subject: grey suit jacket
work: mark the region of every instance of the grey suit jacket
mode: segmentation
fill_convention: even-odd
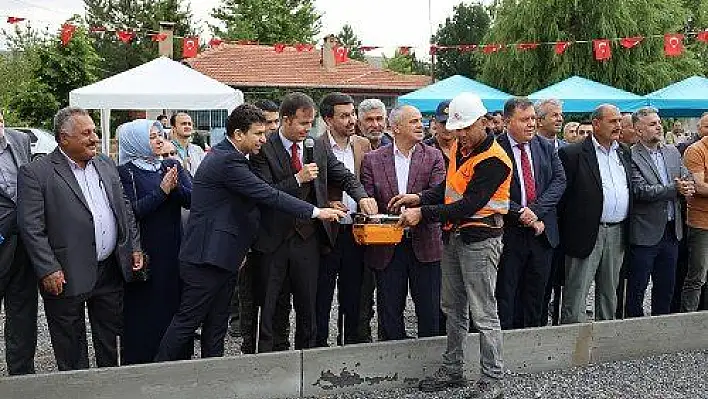
[[[11,195],[0,188],[0,234],[6,238],[17,233],[17,225],[16,204]],[[25,134],[9,129],[5,129],[5,136],[19,172],[19,168],[30,161],[31,154],[29,137]]]
[[[54,152],[21,168],[18,180],[18,217],[21,236],[27,248],[30,259],[40,279],[61,269],[67,282],[62,295],[74,296],[89,292],[94,288],[97,278],[97,263],[93,219],[85,198],[65,156],[57,148]],[[117,222],[116,256],[126,281],[131,280],[132,252],[141,250],[137,228],[130,205],[125,198],[117,170],[112,160],[104,155],[98,155],[93,159]]]
[[[0,243],[0,280],[5,277],[15,261],[15,255],[17,246],[22,244],[18,241],[17,205],[11,195],[0,188],[0,233],[3,237],[3,243]],[[30,161],[31,154],[29,137],[21,132],[5,129],[5,136],[14,159],[15,163],[18,168]]]
[[[674,209],[675,221],[675,233],[678,240],[682,239],[683,233],[682,227],[683,223],[680,206],[678,199],[679,194],[673,183],[674,179],[688,173],[682,162],[679,152],[673,145],[662,145],[661,150],[670,180],[669,185],[663,186],[659,173],[646,147],[639,143],[632,146],[631,150],[632,168],[632,188],[634,203],[630,217],[630,243],[634,245],[651,246],[657,244],[663,236],[668,219],[667,201],[670,201]]]

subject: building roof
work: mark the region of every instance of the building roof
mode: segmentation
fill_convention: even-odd
[[[431,83],[430,76],[420,75],[405,75],[372,66],[367,63],[353,60],[338,65],[331,71],[327,71],[320,63],[320,50],[306,51],[298,51],[292,47],[286,47],[282,53],[276,52],[273,46],[253,45],[223,44],[185,61],[196,70],[221,82],[235,87],[272,87],[319,88],[412,91]]]

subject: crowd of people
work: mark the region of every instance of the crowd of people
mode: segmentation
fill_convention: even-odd
[[[512,98],[501,111],[489,112],[476,94],[465,93],[438,106],[427,138],[420,110],[404,105],[390,110],[374,97],[356,104],[350,95],[330,92],[317,106],[309,96],[297,92],[286,95],[278,105],[268,100],[239,106],[228,116],[225,139],[205,150],[191,142],[194,127],[188,113],[130,121],[117,129],[119,147],[117,163],[96,151],[99,141],[91,115],[81,108],[65,107],[53,118],[57,150],[31,163],[28,136],[0,128],[0,290],[6,313],[5,353],[10,375],[33,373],[37,331],[37,297],[41,293],[58,370],[89,368],[84,312],[87,307],[97,366],[101,367],[192,358],[197,330],[203,357],[223,356],[226,332],[243,337],[243,354],[290,350],[290,308],[295,310],[294,349],[407,338],[404,313],[409,292],[415,307],[418,337],[447,335],[448,343],[441,368],[420,383],[420,390],[433,391],[463,385],[463,342],[468,331],[480,332],[481,378],[473,388],[473,397],[496,398],[502,394],[502,330],[586,321],[586,298],[592,284],[595,288],[594,320],[644,316],[644,296],[651,279],[651,315],[706,309],[705,287],[708,268],[708,112],[699,120],[697,138],[681,137],[678,148],[667,141],[658,111],[649,107],[624,115],[612,104],[599,105],[587,120],[565,123],[561,101]],[[405,228],[401,242],[394,245],[359,245],[352,230],[358,213],[380,218],[381,214],[399,215],[398,225]],[[328,342],[334,292],[337,296],[337,342]],[[318,112],[327,129],[320,137],[309,136]],[[371,328],[374,314],[378,319],[376,335]]]

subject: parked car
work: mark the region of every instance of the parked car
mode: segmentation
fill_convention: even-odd
[[[28,135],[30,139],[32,161],[52,152],[58,146],[53,133],[42,129],[22,127],[8,127],[8,128]]]

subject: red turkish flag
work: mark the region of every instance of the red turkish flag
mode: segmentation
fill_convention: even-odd
[[[333,48],[336,63],[339,64],[348,61],[348,49],[345,47],[341,46],[337,46]]]
[[[60,34],[60,39],[62,43],[63,46],[67,46],[71,39],[76,29],[76,26],[69,23],[66,23],[62,25],[62,26]]]
[[[704,30],[706,31],[698,32],[696,39],[697,37],[697,40],[708,43],[708,30]]]
[[[210,47],[214,47],[218,46],[223,43],[223,40],[217,38],[214,38],[210,39],[209,43],[208,43]]]
[[[621,46],[625,48],[630,49],[636,46],[643,40],[643,36],[638,36],[634,37],[630,37],[622,38],[620,41]]]
[[[429,50],[429,54],[432,55],[433,55],[437,54],[438,50],[438,47],[434,45],[431,45]]]
[[[286,46],[285,44],[281,43],[277,43],[275,44],[274,45],[274,49],[276,53],[282,53],[284,50]]]
[[[489,54],[497,52],[502,49],[502,45],[498,44],[488,44],[484,46],[482,50],[484,54]]]
[[[471,44],[473,45],[459,45],[458,47],[459,51],[463,52],[463,53],[467,52],[471,52],[475,50],[477,46],[478,45]]]
[[[9,16],[7,18],[7,23],[9,24],[13,24],[26,20],[26,18]]]
[[[555,47],[554,45],[554,50],[557,55],[560,55],[564,53],[571,44],[571,42],[567,41],[563,41],[561,42],[556,42]]]
[[[167,38],[167,34],[163,33],[160,33],[151,35],[152,37],[152,41],[156,42],[160,42],[166,40]]]
[[[611,59],[611,47],[610,40],[606,39],[597,39],[593,41],[593,47],[594,51],[595,59],[599,61],[605,61]]]
[[[538,43],[520,43],[518,44],[517,44],[516,48],[521,51],[524,51],[532,49],[536,49],[539,45]]]
[[[193,36],[191,37],[187,37],[183,38],[183,58],[192,58],[197,56],[199,48],[199,36]]]
[[[124,31],[120,30],[115,32],[120,41],[124,42],[125,43],[130,43],[130,42],[134,37],[135,36],[134,32],[128,31]]]
[[[409,55],[411,47],[409,46],[403,46],[398,48],[398,51],[400,55]]]
[[[664,51],[666,56],[674,57],[682,55],[683,47],[683,40],[684,36],[681,34],[664,34]]]
[[[311,51],[314,49],[314,45],[305,43],[297,43],[295,46],[296,50],[299,52],[307,51]]]

